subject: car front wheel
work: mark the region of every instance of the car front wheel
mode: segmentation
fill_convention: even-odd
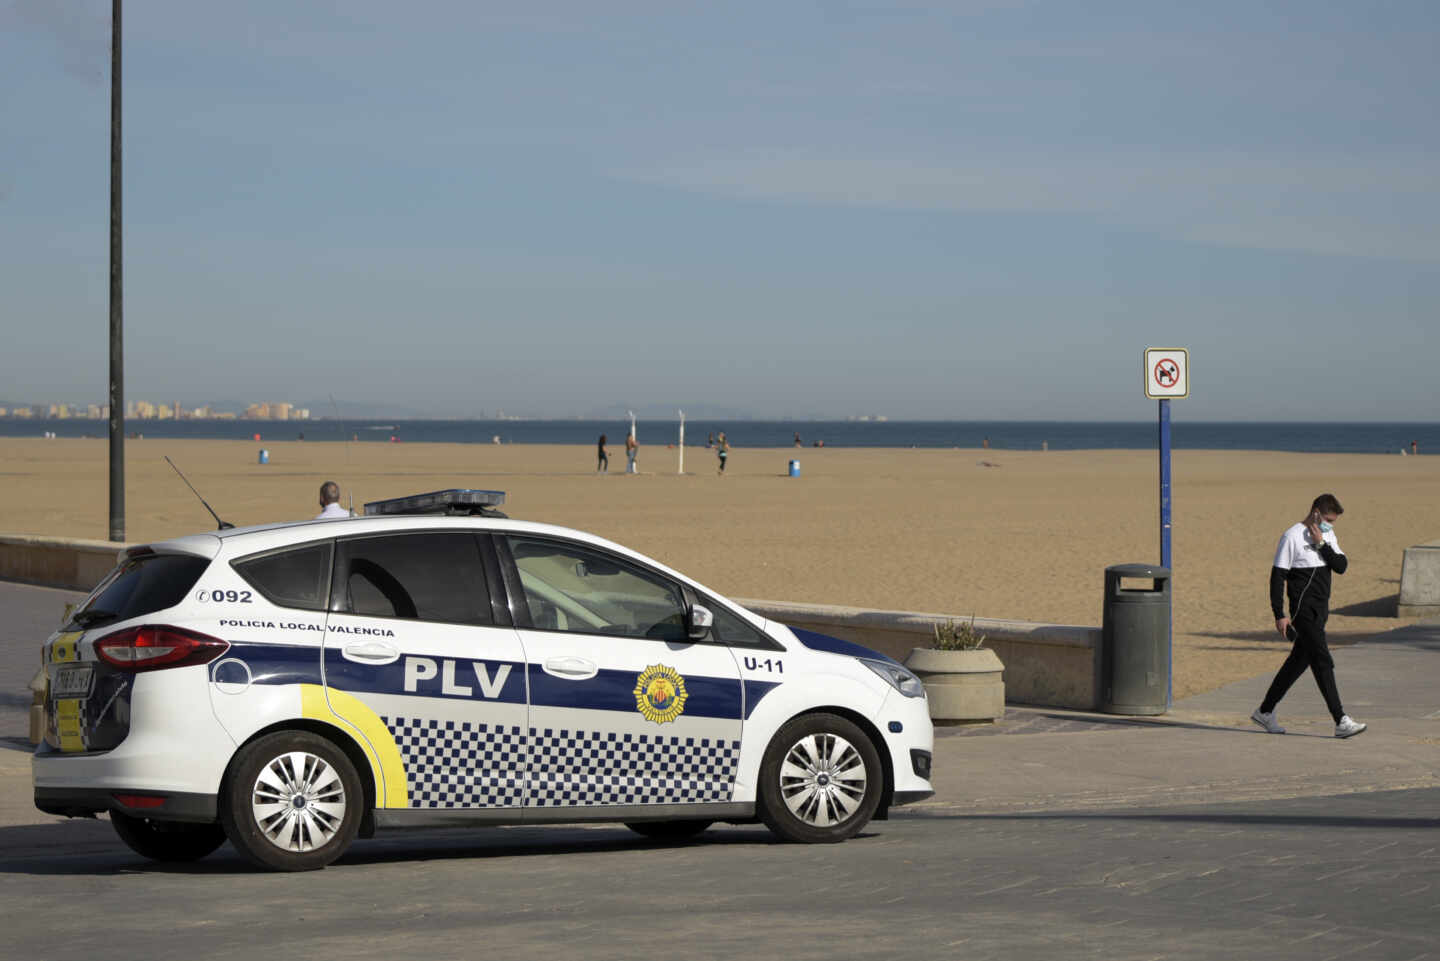
[[[332,742],[310,732],[284,731],[262,737],[243,748],[237,755],[226,782],[222,817],[226,835],[240,852],[257,865],[283,872],[321,869],[344,853],[356,836],[365,801],[358,775],[345,753]]]
[[[853,837],[868,823],[878,807],[884,780],[879,756],[871,740],[855,723],[833,714],[811,714],[794,719],[783,726],[769,745],[761,766],[758,806],[761,819],[782,840],[807,843],[834,843]]]

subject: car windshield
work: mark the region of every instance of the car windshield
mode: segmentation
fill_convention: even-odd
[[[179,603],[198,580],[210,562],[206,558],[184,554],[144,554],[136,556],[127,556],[111,573],[83,607],[76,611],[67,627],[71,629],[86,629],[110,622],[130,619],[163,610]]]

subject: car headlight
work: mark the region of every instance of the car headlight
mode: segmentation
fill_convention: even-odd
[[[891,686],[905,697],[920,698],[925,696],[923,685],[919,678],[903,666],[891,662],[866,659],[857,659],[886,681]]]

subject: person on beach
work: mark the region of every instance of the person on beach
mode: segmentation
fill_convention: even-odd
[[[626,438],[625,447],[627,459],[627,463],[626,474],[637,474],[636,465],[636,460],[638,453],[638,443],[633,433],[629,433]]]
[[[318,520],[324,519],[349,518],[351,513],[340,505],[340,490],[337,483],[333,481],[326,481],[319,488],[319,504],[322,510],[314,519]]]
[[[1335,723],[1335,737],[1345,739],[1365,731],[1368,725],[1354,721],[1343,710],[1334,675],[1334,664],[1325,639],[1332,572],[1342,574],[1348,569],[1348,560],[1340,550],[1333,526],[1344,509],[1333,494],[1325,493],[1315,498],[1305,519],[1286,530],[1279,540],[1269,580],[1270,599],[1277,633],[1294,643],[1291,652],[1275,676],[1260,706],[1251,714],[1251,720],[1272,735],[1285,733],[1275,717],[1276,706],[1297,678],[1309,667]]]
[[[718,466],[717,474],[722,476],[725,472],[729,449],[728,439],[723,431],[718,434],[717,448]]]
[[[606,448],[607,440],[607,435],[602,433],[598,438],[597,451],[597,472],[601,472],[608,473],[608,453]]]

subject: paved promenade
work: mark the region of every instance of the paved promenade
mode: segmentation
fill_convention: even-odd
[[[578,950],[588,957],[632,957],[641,950],[720,958],[747,951],[787,957],[1144,958],[1440,958],[1440,623],[1393,631],[1334,651],[1346,710],[1372,727],[1356,739],[1337,741],[1314,682],[1302,677],[1279,710],[1288,735],[1265,735],[1247,721],[1270,678],[1259,677],[1181,702],[1165,718],[1141,719],[1016,707],[996,726],[941,729],[935,759],[937,795],[841,846],[813,848],[774,845],[760,828],[721,828],[679,849],[649,846],[619,827],[498,829],[391,835],[360,843],[339,864],[306,879],[253,874],[227,847],[198,866],[180,869],[145,864],[121,845],[104,822],[60,822],[31,808],[21,693],[68,592],[0,583],[0,861],[0,901],[18,924],[6,938],[18,956],[92,957],[118,932],[145,957],[252,956],[257,947],[317,957],[471,956],[467,944],[524,957]],[[181,940],[134,916],[134,900],[166,905],[190,934]],[[92,915],[69,913],[64,939],[48,926],[46,906],[79,893]]]

